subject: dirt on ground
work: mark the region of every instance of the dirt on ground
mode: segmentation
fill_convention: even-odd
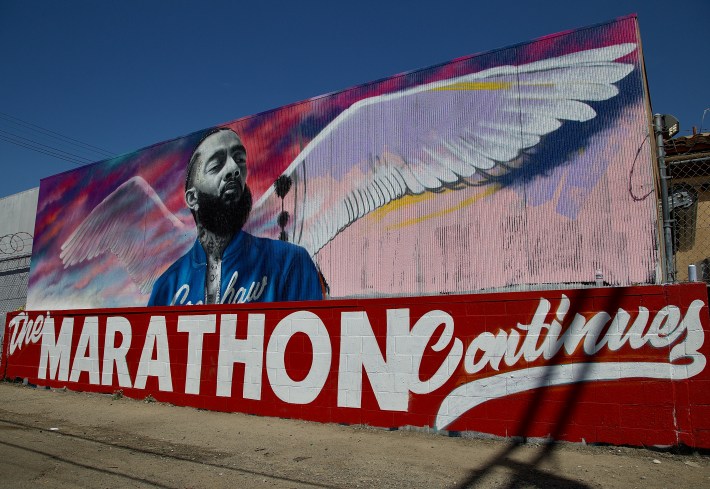
[[[409,430],[390,431],[359,426],[347,426],[207,411],[105,395],[27,387],[20,384],[0,383],[0,486],[10,488],[62,487],[115,488],[121,487],[196,488],[354,488],[467,488],[691,488],[710,487],[710,458],[704,454],[620,447],[571,444],[515,443],[504,440],[462,438]]]

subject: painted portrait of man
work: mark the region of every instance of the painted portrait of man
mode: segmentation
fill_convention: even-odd
[[[156,281],[149,300],[148,306],[168,305],[318,300],[324,297],[319,273],[307,251],[300,246],[283,241],[253,236],[242,229],[249,216],[252,205],[252,196],[247,181],[247,151],[240,137],[230,129],[221,128],[211,131],[198,143],[187,164],[185,184],[185,201],[194,218],[197,230],[197,238],[191,249],[171,265]]]

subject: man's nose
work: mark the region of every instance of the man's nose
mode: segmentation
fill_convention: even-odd
[[[241,172],[239,166],[234,159],[229,155],[225,164],[225,177],[230,178],[239,177]]]

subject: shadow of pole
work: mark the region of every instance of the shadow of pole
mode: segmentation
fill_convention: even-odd
[[[577,402],[582,394],[589,376],[594,357],[586,362],[578,377],[571,383],[560,413],[549,435],[549,440],[531,462],[520,462],[510,458],[526,442],[539,412],[546,409],[545,403],[546,389],[554,369],[548,369],[535,390],[528,409],[514,433],[514,437],[506,447],[484,464],[481,469],[474,469],[467,478],[455,487],[461,489],[475,487],[497,467],[509,468],[513,473],[505,488],[513,489],[521,486],[547,488],[555,487],[572,489],[577,488],[581,489],[592,487],[584,483],[557,475],[541,469],[541,465],[554,456],[557,443],[569,425],[577,407]],[[580,312],[583,306],[596,296],[591,292],[596,289],[584,289],[581,293],[575,297],[562,325],[563,332],[560,338],[564,338],[564,334],[572,321]],[[607,296],[605,305],[594,309],[615,314],[622,300],[621,289],[607,289],[613,292]],[[562,363],[563,355],[557,354],[547,362],[546,366],[556,366]],[[606,324],[604,332],[610,326]]]

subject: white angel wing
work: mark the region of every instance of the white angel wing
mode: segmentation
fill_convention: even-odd
[[[113,253],[123,264],[132,280],[140,289],[142,293],[149,293],[157,277],[178,257],[185,253],[194,238],[193,233],[186,232],[186,226],[174,215],[170,212],[151,186],[141,177],[135,176],[121,185],[92,210],[62,245],[60,256],[65,269],[108,252]]]
[[[293,187],[282,204],[292,216],[287,229],[289,240],[304,246],[313,256],[343,229],[368,213],[404,195],[443,190],[462,182],[486,181],[491,175],[501,175],[520,162],[521,152],[536,145],[542,137],[558,129],[564,120],[584,122],[596,117],[595,111],[584,102],[607,100],[619,92],[613,84],[629,74],[635,66],[615,61],[637,49],[635,44],[629,43],[588,50],[518,66],[504,66],[359,101],[338,116],[308,144],[283,173],[292,179]],[[281,230],[276,222],[282,202],[271,187],[256,203],[246,227],[253,234],[276,238]]]

